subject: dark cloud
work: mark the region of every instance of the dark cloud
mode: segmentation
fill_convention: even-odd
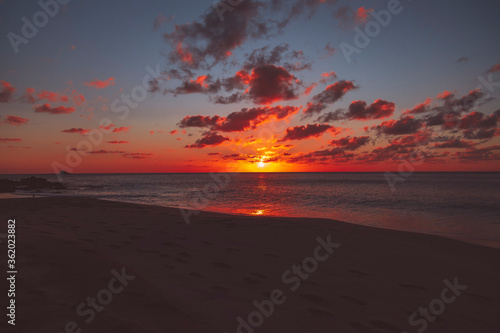
[[[7,124],[11,125],[18,126],[26,124],[29,120],[30,119],[27,119],[15,116],[10,116],[10,115],[6,117],[7,118],[3,121]]]
[[[315,103],[309,102],[306,107],[303,111],[302,119],[305,119],[313,116],[313,115],[321,113],[327,107],[325,104],[319,103]]]
[[[219,135],[215,132],[210,132],[212,133],[208,133],[203,137],[195,142],[195,144],[185,146],[185,148],[203,148],[209,146],[216,146],[221,144],[226,141],[229,141],[229,139],[230,138]]]
[[[180,25],[176,25],[173,32],[164,34],[165,40],[172,45],[173,49],[168,55],[169,60],[174,64],[178,64],[186,68],[208,68],[218,63],[227,59],[236,48],[248,40],[259,37],[262,38],[270,35],[271,28],[259,15],[259,10],[265,6],[261,2],[252,0],[245,0],[235,6],[233,11],[224,15],[223,20],[219,17],[218,9],[214,6],[210,6],[203,16],[196,21]]]
[[[340,139],[330,141],[330,145],[340,147],[346,150],[351,151],[355,150],[362,146],[367,144],[370,140],[369,136],[356,137],[352,137],[348,136]]]
[[[407,116],[398,120],[390,120],[382,122],[380,125],[372,126],[374,127],[370,128],[375,130],[379,133],[387,135],[403,135],[416,133],[423,125],[423,120],[417,119],[412,116]]]
[[[47,103],[46,103],[42,105],[35,106],[35,112],[43,113],[58,114],[66,114],[73,113],[76,109],[73,107],[67,107],[63,106],[55,107],[51,107],[51,105]]]
[[[309,124],[306,126],[296,126],[292,128],[288,128],[286,131],[286,134],[279,142],[290,140],[299,140],[306,139],[312,137],[318,137],[328,130],[335,129],[331,126],[326,124]]]
[[[425,113],[431,111],[430,105],[431,103],[431,99],[427,97],[426,101],[420,104],[416,105],[413,109],[405,111],[404,114],[420,114]]]
[[[265,106],[267,107],[244,108],[239,111],[231,113],[226,117],[214,116],[188,116],[182,119],[180,123],[178,124],[180,128],[196,127],[203,128],[207,128],[212,131],[231,132],[239,132],[251,129],[255,129],[259,124],[272,119],[280,120],[285,119],[298,112],[299,108],[291,106],[277,106],[273,107]]]
[[[490,129],[470,130],[471,129],[463,131],[463,133],[464,137],[471,140],[488,140],[500,135],[500,130],[496,129]]]
[[[9,82],[4,81],[0,81],[0,88],[1,86],[0,95],[0,102],[3,103],[11,102],[13,99],[13,95],[16,90]]]
[[[312,99],[315,103],[332,104],[336,102],[342,98],[345,94],[351,90],[358,88],[352,81],[341,80],[329,86],[322,92],[314,96]]]
[[[350,105],[346,114],[345,113],[345,118],[351,120],[360,120],[381,119],[389,117],[393,115],[395,108],[395,103],[385,101],[378,98],[375,102],[368,106],[365,101],[353,101]]]
[[[454,156],[463,162],[478,162],[490,160],[500,160],[500,154],[497,152],[500,150],[500,146],[496,145],[492,146],[478,149],[473,148],[465,151],[461,151],[457,152]]]
[[[85,134],[89,132],[90,130],[91,129],[75,128],[71,128],[69,129],[63,130],[60,132],[66,133],[70,133]]]
[[[461,140],[459,139],[452,139],[442,143],[440,143],[434,144],[434,148],[471,148],[475,145],[473,142]]]

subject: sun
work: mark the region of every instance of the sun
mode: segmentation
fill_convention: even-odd
[[[257,166],[260,168],[262,168],[266,166],[266,163],[262,162],[264,161],[259,161],[261,162],[258,162]]]

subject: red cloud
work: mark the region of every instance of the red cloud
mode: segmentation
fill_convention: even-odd
[[[327,87],[326,87],[324,91],[318,94],[313,97],[313,101],[317,103],[332,104],[339,100],[349,91],[358,88],[351,81],[341,80]]]
[[[290,140],[299,140],[306,139],[310,137],[318,137],[322,135],[325,131],[330,130],[335,128],[329,125],[325,124],[309,124],[306,126],[298,126],[291,128],[287,128],[286,134],[279,142]]]
[[[471,148],[476,145],[473,142],[456,139],[451,139],[443,143],[438,143],[434,144],[434,148]]]
[[[353,101],[350,105],[348,111],[345,115],[346,118],[352,120],[354,119],[359,120],[380,119],[390,117],[394,113],[395,107],[394,103],[379,99],[367,107],[366,101]]]
[[[185,146],[185,148],[203,148],[207,146],[216,146],[221,144],[226,141],[229,141],[229,139],[230,138],[219,135],[215,132],[213,132],[205,135],[203,138],[199,139],[192,145]]]
[[[56,107],[51,107],[50,104],[46,103],[42,105],[35,106],[35,112],[45,113],[56,114],[67,114],[71,113],[75,111],[75,107],[66,107],[62,106]]]
[[[0,87],[2,88],[0,91],[0,102],[5,103],[12,101],[12,99],[13,93],[17,90],[8,82],[4,81],[0,81]]]
[[[126,132],[132,127],[116,127],[118,128],[114,128],[112,132],[115,133],[122,132]]]
[[[490,73],[496,72],[500,73],[500,63],[497,64],[491,67],[488,71]]]
[[[63,130],[60,132],[67,133],[72,133],[85,134],[89,132],[90,130],[91,129],[75,128],[71,128],[69,129]]]
[[[171,135],[175,135],[178,131],[179,130],[173,130],[169,132]]]
[[[419,114],[424,113],[430,111],[430,109],[429,107],[431,103],[431,99],[429,98],[427,98],[425,102],[417,105],[412,109],[411,110],[407,110],[402,114]]]
[[[19,126],[25,124],[30,120],[28,119],[27,119],[15,116],[7,116],[7,117],[4,122],[11,125]]]
[[[374,126],[370,129],[374,129],[381,133],[388,135],[395,135],[412,134],[417,132],[423,125],[423,120],[416,119],[412,116],[407,116],[398,120],[391,120],[382,122],[380,125]]]
[[[113,141],[109,141],[106,143],[115,144],[127,144],[130,142],[126,141],[119,141],[115,140]]]
[[[115,84],[114,82],[115,78],[110,78],[108,79],[103,81],[97,80],[90,82],[84,82],[83,84],[94,88],[97,89],[102,89]]]
[[[371,11],[372,13],[373,9],[367,9],[362,6],[363,7],[358,8],[356,12],[355,13],[355,17],[354,15],[357,24],[365,24]]]
[[[0,142],[17,142],[22,141],[22,139],[16,138],[0,138]]]
[[[38,97],[39,100],[47,100],[53,102],[59,102],[57,101],[64,102],[68,102],[68,96],[64,95],[59,95],[58,93],[47,91],[41,90],[43,91],[39,92]]]
[[[437,98],[439,99],[443,99],[443,100],[448,98],[454,96],[454,94],[450,92],[446,91],[442,92],[444,93],[438,94]]]
[[[180,123],[178,124],[180,128],[191,127],[206,127],[213,131],[232,132],[238,132],[256,128],[256,126],[272,119],[280,120],[285,119],[298,112],[299,108],[291,106],[276,106],[274,107],[266,106],[264,107],[258,107],[249,109],[245,108],[230,114],[226,117],[221,117],[217,115],[213,116],[188,116],[182,119]]]
[[[461,129],[484,129],[497,127],[496,126],[499,119],[499,115],[495,113],[489,116],[485,116],[482,112],[472,112],[471,113],[463,116],[459,123],[458,127]]]
[[[150,157],[154,155],[155,154],[149,153],[125,153],[121,156],[125,158],[138,159],[145,159]]]
[[[360,147],[366,144],[370,141],[369,136],[363,136],[361,137],[346,137],[336,140],[334,140],[330,141],[330,145],[344,148],[346,150],[355,150]]]

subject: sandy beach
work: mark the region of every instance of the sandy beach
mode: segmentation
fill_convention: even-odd
[[[6,253],[7,220],[15,219],[16,241],[16,324],[8,331],[25,332],[241,332],[487,332],[499,332],[500,286],[500,250],[433,236],[372,228],[325,219],[251,217],[204,212],[191,216],[188,226],[177,209],[75,197],[0,199],[0,212],[3,225],[2,252]],[[7,290],[10,286],[4,281],[2,289]]]

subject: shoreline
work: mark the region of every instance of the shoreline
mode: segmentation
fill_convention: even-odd
[[[0,200],[0,215],[2,220],[15,218],[19,270],[17,327],[29,332],[62,331],[68,321],[76,322],[83,331],[102,332],[237,332],[239,325],[261,332],[325,332],[334,327],[340,332],[415,332],[425,324],[429,326],[429,332],[457,332],[494,331],[500,327],[499,310],[500,293],[498,265],[500,250],[437,236],[369,227],[332,220],[257,216],[237,216],[220,213],[204,212],[193,216],[188,226],[183,220],[179,209],[95,199],[86,197],[47,197]],[[89,297],[94,297],[107,287],[114,273],[122,270],[135,278],[105,306],[103,312],[95,311],[95,318],[87,324],[88,316],[78,315],[77,308]],[[439,320],[427,320],[418,311],[438,302],[442,294],[452,299],[443,289],[453,283],[467,287],[440,311]],[[256,327],[249,324],[258,309],[255,303],[273,308],[273,312]]]
[[[297,219],[312,219],[325,220],[333,222],[338,222],[370,228],[385,230],[389,230],[417,234],[433,236],[460,241],[465,243],[477,245],[496,249],[500,249],[500,241],[479,239],[468,239],[468,238],[449,235],[442,235],[435,233],[426,232],[422,231],[406,230],[381,226],[370,225],[323,217],[291,216],[267,215],[262,216],[248,213],[230,213],[214,210],[201,210],[200,212],[221,214],[230,216],[241,217],[279,218],[288,219],[286,218]],[[79,195],[75,194],[62,195],[59,193],[32,193],[27,192],[23,193],[0,193],[0,200],[5,199],[32,199],[33,194],[37,198],[59,197],[64,198],[89,198],[99,200],[130,204],[141,205],[188,211],[192,209],[186,207],[164,206],[133,201],[121,200],[117,199],[97,198],[95,196],[82,194]]]

